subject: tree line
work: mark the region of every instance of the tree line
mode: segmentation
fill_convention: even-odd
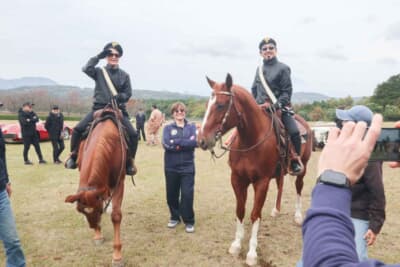
[[[332,98],[324,101],[316,101],[310,104],[294,104],[294,110],[308,121],[333,121],[335,117],[335,108],[347,109],[356,104],[360,104],[368,106],[374,112],[381,113],[385,119],[391,121],[396,120],[400,120],[400,74],[391,77],[376,87],[372,96],[363,98],[356,101],[350,96],[344,98],[336,99]],[[81,94],[77,91],[72,91],[63,96],[57,96],[50,94],[45,90],[35,90],[33,91],[24,91],[17,93],[10,94],[4,93],[0,96],[4,106],[2,109],[3,113],[7,110],[11,114],[16,114],[21,105],[28,100],[35,104],[34,108],[37,113],[46,114],[50,111],[52,105],[59,105],[66,116],[76,119],[80,119],[91,109],[92,103],[91,97]],[[166,115],[167,119],[170,117],[170,108],[172,104],[177,101],[183,102],[188,108],[187,117],[193,119],[201,119],[204,115],[206,107],[207,99],[200,99],[191,98],[182,100],[144,99],[130,99],[126,106],[129,113],[133,118],[141,107],[149,118],[152,104],[155,104]]]

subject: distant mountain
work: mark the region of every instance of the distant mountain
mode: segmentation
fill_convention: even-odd
[[[93,88],[82,88],[74,86],[54,85],[47,86],[25,86],[17,88],[9,89],[0,91],[0,96],[4,95],[21,94],[31,94],[47,92],[49,96],[64,98],[69,96],[73,94],[77,95],[81,98],[91,98],[93,95]],[[205,97],[197,95],[186,94],[174,92],[166,91],[155,91],[149,90],[133,89],[133,93],[132,98],[137,99],[158,99],[165,100],[182,99],[182,100],[191,98],[196,99],[204,99]]]
[[[294,92],[292,96],[292,102],[295,104],[305,104],[312,103],[316,101],[323,101],[333,98],[319,93],[303,92]]]
[[[54,81],[50,79],[42,77],[21,77],[23,78],[13,79],[0,79],[0,90],[16,88],[26,86],[45,86],[56,85],[58,84]]]

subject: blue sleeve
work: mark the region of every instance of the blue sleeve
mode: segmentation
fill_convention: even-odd
[[[354,237],[354,228],[350,218],[351,190],[323,184],[319,184],[314,187],[312,197],[311,206],[307,213],[307,215],[302,227],[303,235],[303,256],[304,266],[352,266],[356,267],[367,266],[385,266],[382,262],[371,260],[359,263],[356,251]]]
[[[197,143],[196,126],[193,124],[189,124],[185,127],[187,127],[189,134],[187,137],[180,139],[176,139],[175,142],[176,145],[179,145],[182,150],[190,150],[196,147],[197,147]]]
[[[171,141],[172,139],[170,134],[171,130],[171,125],[168,125],[164,127],[163,131],[162,144],[165,150],[168,151],[177,151],[177,146],[174,141],[172,144]]]

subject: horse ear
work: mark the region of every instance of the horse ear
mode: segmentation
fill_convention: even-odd
[[[229,92],[233,84],[232,76],[228,73],[226,79],[225,84],[228,90]]]
[[[207,81],[212,89],[213,87],[214,89],[215,81],[211,80],[207,75],[206,77]]]

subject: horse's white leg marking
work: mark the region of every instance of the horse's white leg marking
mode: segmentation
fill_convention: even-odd
[[[253,223],[252,227],[251,236],[249,243],[249,250],[247,254],[246,260],[246,264],[247,264],[250,266],[256,265],[257,263],[257,254],[256,250],[258,243],[257,237],[259,228],[260,220],[260,218],[259,218]]]
[[[295,222],[299,225],[301,225],[303,220],[302,215],[302,209],[301,196],[299,195],[297,195],[295,206],[295,214],[294,218]]]
[[[233,255],[238,255],[240,252],[241,246],[241,242],[244,237],[244,224],[240,222],[240,221],[237,217],[236,228],[235,239],[232,243],[229,249],[229,253]]]
[[[277,203],[276,204],[277,199],[276,201],[275,199],[275,205],[271,212],[271,217],[277,217],[275,216],[279,215],[280,212],[278,211],[276,207]]]
[[[204,116],[201,128],[201,132],[205,131],[204,130],[204,127],[208,119],[208,118],[210,111],[210,110],[212,106],[216,101],[216,97],[214,96],[210,96],[209,102],[208,103],[206,112]]]

